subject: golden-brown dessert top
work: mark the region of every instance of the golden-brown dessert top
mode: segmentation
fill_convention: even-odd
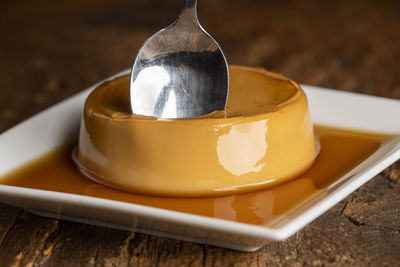
[[[190,119],[219,118],[230,118],[234,117],[255,115],[273,111],[278,109],[292,99],[295,94],[303,92],[297,90],[298,85],[290,80],[278,74],[268,72],[268,76],[263,68],[258,69],[240,66],[230,66],[230,90],[226,110],[220,111],[216,111],[207,115]],[[129,77],[128,75],[116,81],[110,81],[101,85],[101,89],[93,92],[93,97],[87,99],[88,101],[95,100],[86,104],[93,112],[107,115],[116,119],[126,119],[132,117],[140,117],[142,116],[132,115],[130,110],[129,95]],[[252,89],[250,94],[248,88],[250,84]]]

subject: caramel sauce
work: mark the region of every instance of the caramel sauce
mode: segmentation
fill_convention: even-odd
[[[72,146],[66,146],[0,179],[0,184],[68,193],[114,200],[188,213],[252,224],[259,225],[269,225],[311,197],[325,188],[361,162],[377,150],[382,143],[390,137],[321,127],[315,127],[315,132],[321,143],[321,151],[312,167],[296,179],[264,190],[247,193],[219,197],[191,198],[154,197],[131,193],[112,189],[96,183],[86,178],[79,172],[71,159]]]

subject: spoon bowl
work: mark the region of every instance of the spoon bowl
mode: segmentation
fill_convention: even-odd
[[[201,116],[217,110],[225,109],[228,95],[229,81],[228,66],[224,54],[217,43],[201,26],[198,21],[196,8],[197,0],[186,0],[178,19],[171,25],[159,31],[148,39],[143,45],[139,51],[132,69],[130,84],[130,97],[132,113],[140,115],[162,118],[181,118]]]

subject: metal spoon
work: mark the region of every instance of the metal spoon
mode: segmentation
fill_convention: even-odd
[[[204,115],[216,110],[221,110],[225,109],[228,93],[228,66],[224,55],[221,49],[214,39],[202,28],[198,21],[196,8],[197,0],[185,0],[179,17],[173,24],[161,30],[149,38],[140,49],[132,69],[130,85],[130,96],[132,112],[136,114],[161,118],[179,118],[192,117]]]

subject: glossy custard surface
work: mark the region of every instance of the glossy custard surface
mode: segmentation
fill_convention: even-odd
[[[305,201],[321,191],[365,159],[375,151],[388,137],[379,136],[326,128],[317,127],[315,131],[321,141],[321,151],[312,167],[295,179],[273,187],[249,193],[217,197],[195,198],[179,198],[146,196],[113,189],[91,181],[82,175],[71,160],[71,150],[74,145],[63,148],[7,176],[0,178],[0,184],[55,191],[122,201],[132,203],[212,217],[258,225],[270,225]]]
[[[311,120],[305,94],[296,83],[280,75],[257,68],[230,66],[230,91],[226,110],[214,112],[208,115],[196,118],[172,120],[157,120],[153,118],[130,115],[129,92],[129,77],[125,76],[102,84],[91,93],[86,102],[81,127],[77,161],[84,173],[96,181],[125,190],[145,194],[169,196],[198,196],[225,195],[237,192],[246,192],[274,185],[295,177],[310,167],[317,153]]]

